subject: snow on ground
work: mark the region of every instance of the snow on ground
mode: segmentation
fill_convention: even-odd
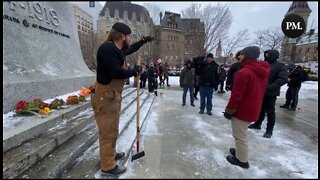
[[[205,167],[210,166],[211,170],[216,173],[216,177],[255,178],[276,178],[278,175],[282,177],[290,176],[296,178],[313,178],[318,177],[318,154],[316,149],[310,148],[316,146],[307,136],[300,132],[287,127],[286,125],[276,124],[277,131],[274,132],[274,137],[270,139],[262,138],[264,131],[259,131],[249,130],[248,134],[250,138],[250,154],[252,163],[249,171],[243,171],[241,168],[228,164],[225,159],[226,152],[230,145],[234,144],[234,140],[231,133],[231,126],[229,121],[226,121],[222,114],[225,104],[214,104],[213,112],[220,112],[212,114],[216,121],[211,119],[207,120],[193,112],[188,112],[181,114],[181,118],[187,127],[190,127],[190,131],[198,131],[197,137],[205,139],[205,143],[203,147],[195,146],[187,146],[182,150],[176,150],[177,155],[182,161],[191,162],[197,162],[200,167],[204,167],[204,171],[195,170],[194,175],[200,178],[209,178],[210,174]],[[157,124],[161,124],[159,118],[161,116],[157,111],[152,111],[148,118],[143,132],[142,141],[148,136],[157,137],[157,135],[162,134],[158,129]],[[302,83],[299,95],[299,99],[311,99],[318,100],[318,82],[309,81]],[[137,162],[134,164],[130,162],[126,164],[128,171],[123,178],[130,177],[138,178],[141,172],[138,175],[135,167],[143,168],[144,166]],[[169,83],[172,89],[179,86],[179,76],[169,76]],[[287,89],[287,85],[281,86],[281,93],[279,98],[285,98],[285,94]],[[158,173],[147,173],[149,178],[159,178]],[[213,166],[211,162],[205,160],[210,157],[213,162],[217,162],[218,166]],[[178,102],[172,105],[180,105],[181,101],[180,97],[174,100]],[[219,148],[207,148],[206,145],[215,147]],[[149,168],[146,168],[145,171],[153,171]],[[262,127],[265,129],[266,120]],[[186,159],[191,156],[195,159]],[[154,106],[158,106],[156,100]],[[179,96],[183,93],[179,91]],[[296,140],[294,137],[300,137]],[[228,172],[228,175],[222,174]],[[304,145],[301,141],[305,141]],[[177,149],[180,147],[177,144]],[[310,147],[303,147],[305,145]]]

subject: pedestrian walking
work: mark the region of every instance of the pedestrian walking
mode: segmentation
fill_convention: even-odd
[[[166,84],[169,88],[170,87],[169,80],[169,72],[170,68],[168,63],[165,63],[164,69],[163,72],[164,76],[164,80],[166,80]]]
[[[270,66],[268,62],[262,61],[258,61],[257,59],[260,53],[260,49],[255,46],[249,46],[242,50],[239,56],[240,68],[234,76],[234,82],[233,87],[231,92],[231,96],[225,109],[224,115],[227,119],[231,119],[232,133],[235,140],[235,148],[230,148],[229,151],[231,154],[226,157],[227,161],[232,164],[239,166],[243,168],[249,168],[248,155],[249,148],[248,147],[248,140],[247,133],[248,125],[258,119],[262,104],[264,94],[267,86],[270,70]]]
[[[154,66],[153,64],[150,64],[148,69],[147,72],[148,85],[148,89],[150,93],[154,93],[157,97],[157,86],[158,88],[157,81],[157,76],[155,71]]]
[[[284,105],[280,106],[282,108],[286,108],[291,111],[295,111],[297,107],[298,101],[298,97],[302,82],[303,82],[304,78],[304,71],[302,68],[302,67],[294,65],[295,64],[289,64],[288,67],[288,80],[287,84],[288,88],[286,92],[286,101]]]
[[[151,36],[145,37],[130,46],[129,44],[131,40],[131,29],[126,24],[117,22],[113,25],[106,41],[98,48],[97,55],[97,77],[95,85],[95,92],[92,97],[91,102],[93,109],[95,118],[98,128],[99,134],[100,156],[100,167],[101,175],[106,176],[112,175],[114,176],[118,176],[126,172],[126,167],[116,163],[116,161],[124,158],[125,154],[124,152],[116,152],[116,143],[119,132],[119,122],[121,106],[121,94],[127,78],[139,75],[140,71],[140,67],[135,66],[133,69],[128,69],[127,64],[125,60],[125,56],[134,53],[144,44],[153,40]]]
[[[224,89],[223,91],[224,87],[224,83],[226,79],[226,70],[224,69],[224,65],[221,65],[219,69],[219,79],[220,91],[217,92],[220,93],[225,93]]]
[[[241,51],[238,51],[235,56],[235,60],[236,58],[237,62],[233,63],[230,67],[227,73],[226,84],[225,90],[227,91],[231,91],[232,90],[234,75],[239,69],[240,68],[239,57]]]
[[[186,102],[186,94],[189,89],[190,101],[191,106],[195,106],[194,103],[194,79],[195,71],[193,67],[192,69],[192,64],[191,60],[189,60],[186,62],[186,66],[182,71],[180,75],[180,80],[179,78],[180,85],[183,89],[182,104],[182,106],[185,106]]]
[[[218,65],[213,59],[213,55],[214,54],[210,53],[206,56],[206,62],[202,63],[200,71],[201,72],[200,77],[200,109],[199,114],[203,114],[205,108],[207,109],[207,113],[208,115],[212,115],[212,100],[213,90],[217,90],[218,88],[219,79],[218,72]]]

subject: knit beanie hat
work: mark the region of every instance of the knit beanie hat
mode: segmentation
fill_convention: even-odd
[[[122,33],[126,35],[131,34],[131,30],[130,27],[123,23],[119,22],[115,23],[112,27],[112,29],[113,29],[118,32]]]
[[[241,51],[242,53],[245,57],[247,59],[257,59],[259,57],[260,51],[259,47],[255,46],[250,46],[245,48]]]

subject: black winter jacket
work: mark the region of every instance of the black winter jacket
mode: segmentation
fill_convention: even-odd
[[[296,67],[292,70],[289,70],[288,79],[288,86],[291,87],[301,87],[302,80],[304,75],[303,69],[299,66],[294,66]]]
[[[269,54],[269,57],[267,57],[266,56],[265,61],[268,61],[270,65],[270,71],[268,84],[265,96],[279,96],[281,87],[282,86],[287,83],[288,78],[288,74],[286,65],[282,63],[280,63],[276,60],[279,58],[279,52],[276,50],[268,50],[264,52]]]
[[[241,63],[237,62],[233,64],[232,64],[227,73],[226,85],[229,86],[230,86],[230,90],[232,89],[233,83],[233,77],[236,72],[240,69],[240,64]]]
[[[202,62],[200,73],[200,85],[202,86],[206,86],[210,87],[215,88],[218,86],[219,82],[219,78],[218,69],[219,67],[217,63],[213,61],[209,64],[208,64],[206,60],[203,64]]]

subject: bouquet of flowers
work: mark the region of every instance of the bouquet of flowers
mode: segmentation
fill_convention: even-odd
[[[51,113],[51,111],[48,103],[44,103],[41,99],[34,99],[34,101],[33,102],[19,101],[16,106],[16,115],[20,116],[21,115],[33,115],[37,113],[46,114],[46,115]]]
[[[52,109],[59,109],[57,110],[62,109],[62,106],[66,103],[61,99],[56,98],[50,103],[49,107]]]

